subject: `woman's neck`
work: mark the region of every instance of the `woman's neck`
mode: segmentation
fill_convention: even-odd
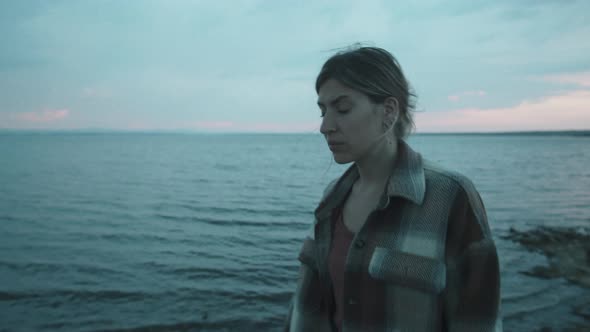
[[[360,176],[356,184],[358,190],[361,191],[383,190],[387,180],[390,176],[396,160],[397,154],[397,140],[395,140],[391,143],[388,143],[384,140],[377,145],[364,156],[355,162]]]

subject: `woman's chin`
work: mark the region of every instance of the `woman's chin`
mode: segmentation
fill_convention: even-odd
[[[352,162],[353,160],[351,157],[345,154],[337,153],[333,153],[333,157],[335,162],[339,164],[346,164]]]

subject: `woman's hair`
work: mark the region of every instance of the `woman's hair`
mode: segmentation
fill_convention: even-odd
[[[383,103],[389,96],[397,99],[400,113],[394,129],[394,135],[398,138],[405,138],[414,130],[413,114],[416,95],[412,92],[399,64],[392,54],[382,48],[353,46],[337,53],[329,58],[324,64],[316,80],[315,88],[318,93],[321,86],[329,79],[334,79],[351,88],[366,94],[373,103]]]

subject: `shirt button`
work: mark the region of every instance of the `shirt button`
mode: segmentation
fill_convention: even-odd
[[[364,247],[365,245],[365,241],[361,239],[361,240],[356,241],[355,246],[358,249],[360,249]]]

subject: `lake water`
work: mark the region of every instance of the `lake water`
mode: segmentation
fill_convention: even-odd
[[[225,135],[151,133],[0,133],[0,331],[275,331],[281,328],[297,276],[297,253],[313,218],[313,211],[326,184],[349,167],[335,164],[321,136],[312,134],[282,135],[229,134]],[[559,328],[581,320],[570,312],[572,305],[589,296],[590,292],[560,279],[540,280],[520,273],[547,262],[544,256],[523,250],[519,245],[501,238],[511,227],[524,230],[542,225],[563,226],[590,226],[590,136],[512,135],[414,135],[408,143],[426,157],[465,174],[474,181],[485,203],[500,255],[504,325],[506,331],[532,331],[546,325]]]

